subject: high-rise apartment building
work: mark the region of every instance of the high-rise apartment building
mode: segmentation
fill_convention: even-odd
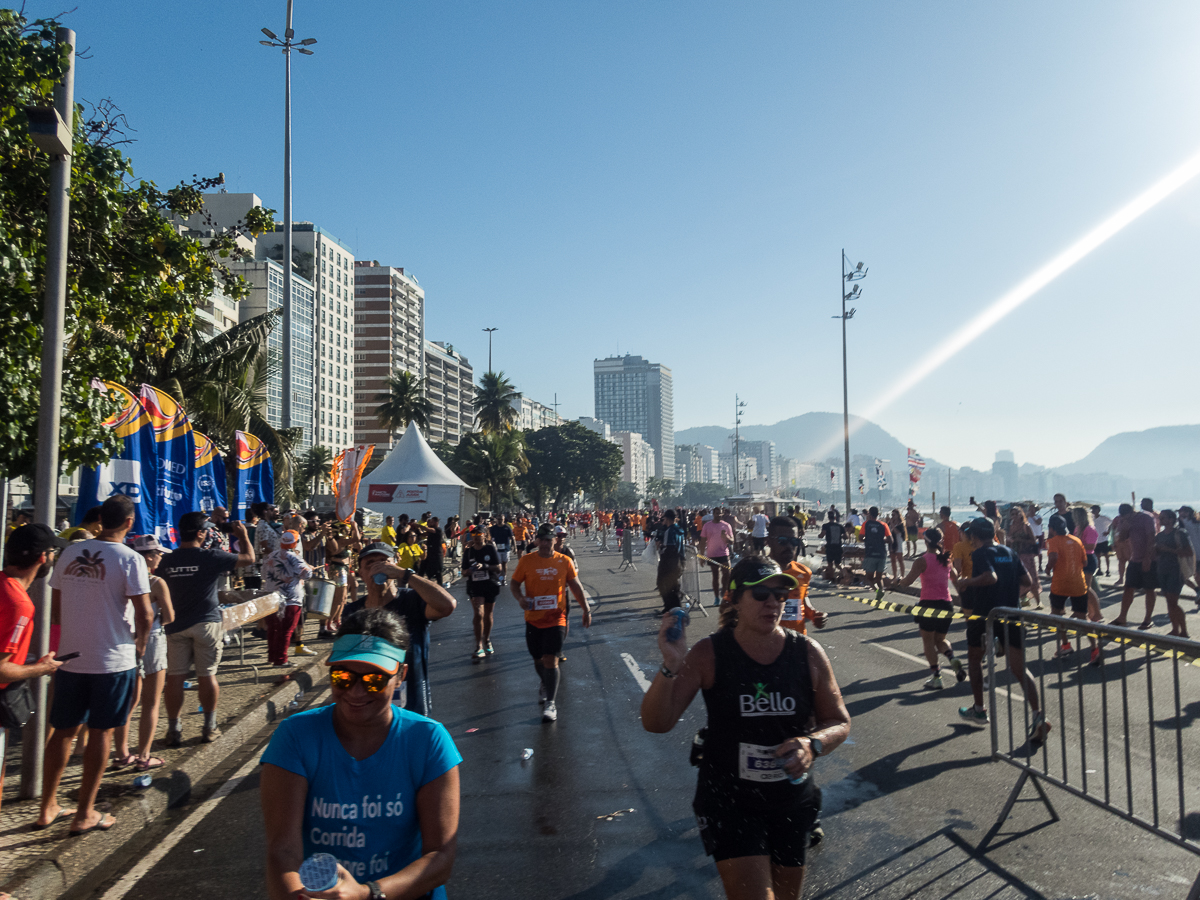
[[[543,428],[561,425],[563,420],[552,407],[523,396],[510,403],[517,414],[517,420],[513,427],[526,431],[534,431]]]
[[[391,447],[402,433],[403,428],[391,434],[380,425],[375,412],[387,390],[387,380],[394,371],[407,371],[419,378],[425,377],[424,292],[415,277],[403,269],[382,265],[373,261],[357,261],[354,271],[354,412],[354,443],[375,443],[381,451]]]
[[[741,457],[755,459],[755,474],[765,478],[771,486],[779,484],[779,473],[774,441],[749,441],[743,438],[738,442],[738,449]],[[734,449],[732,437],[730,443],[730,449]]]
[[[720,483],[720,474],[719,455],[716,449],[707,445],[695,444],[676,445],[675,469],[676,473],[676,488],[680,489],[687,483]]]
[[[673,419],[673,391],[671,370],[665,366],[650,362],[639,356],[626,355],[594,361],[595,417],[609,423],[614,431],[638,432],[653,449],[655,456],[654,476],[674,480],[675,454]]]
[[[353,421],[354,385],[353,346],[354,324],[353,291],[354,257],[347,246],[333,235],[310,222],[293,222],[292,249],[293,272],[311,283],[314,292],[313,349],[313,395],[309,401],[313,408],[314,443],[322,444],[337,452],[356,443]],[[280,223],[274,231],[261,234],[257,240],[256,257],[283,261],[283,229]]]
[[[655,477],[655,451],[638,433],[626,431],[614,431],[611,440],[621,448],[623,456],[623,462],[620,479],[634,484],[640,494],[645,494],[648,478]]]
[[[464,436],[474,430],[474,395],[473,368],[467,359],[449,343],[425,341],[425,361],[426,395],[433,405],[426,437],[432,443],[444,440],[456,446]]]
[[[272,259],[229,263],[231,269],[250,283],[250,295],[238,304],[242,323],[276,308],[282,310],[283,321],[268,336],[267,346],[270,362],[268,367],[266,420],[275,428],[298,428],[302,432],[297,451],[308,450],[314,443],[314,328],[315,292],[311,283],[293,273],[291,303],[283,302],[283,266]],[[286,358],[291,364],[285,368],[281,362]],[[289,380],[285,384],[285,370]]]

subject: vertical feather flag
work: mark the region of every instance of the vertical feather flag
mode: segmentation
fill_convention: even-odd
[[[157,514],[157,535],[160,542],[169,549],[174,548],[178,541],[177,523],[181,515],[196,510],[194,469],[195,457],[195,443],[190,422],[182,406],[166,393],[144,383],[141,387],[141,400],[153,427],[160,466]]]
[[[132,534],[155,534],[157,519],[157,498],[159,491],[159,468],[157,460],[155,438],[151,420],[138,398],[122,386],[109,382],[93,382],[94,386],[117,395],[123,403],[122,409],[102,423],[114,430],[124,445],[116,457],[97,467],[80,468],[79,500],[76,507],[75,524],[79,525],[87,511],[113,495],[123,494],[135,503],[135,518]]]
[[[235,434],[236,472],[236,509],[233,513],[233,517],[240,520],[245,518],[245,514],[251,505],[258,502],[274,503],[274,480],[273,467],[269,453],[261,441],[253,435],[238,430]]]
[[[194,471],[195,479],[195,494],[199,509],[210,514],[215,507],[226,507],[226,475],[224,462],[214,443],[206,435],[193,431],[195,443]]]
[[[913,496],[916,492],[923,470],[926,465],[925,461],[918,455],[914,449],[908,447],[908,464],[910,480],[909,495]]]
[[[348,522],[354,516],[361,478],[366,467],[372,457],[375,444],[366,446],[360,445],[344,450],[335,458],[331,473],[331,479],[336,500],[335,504],[338,520]]]

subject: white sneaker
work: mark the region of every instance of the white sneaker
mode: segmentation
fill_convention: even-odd
[[[923,687],[930,690],[942,689],[944,686],[941,673],[932,675],[924,682]]]
[[[305,646],[301,645],[292,651],[292,656],[308,657],[317,656],[318,652],[311,649]]]
[[[543,709],[542,716],[542,722],[554,722],[557,718],[556,704],[552,701],[547,701]]]
[[[539,692],[538,699],[539,705],[544,705],[547,699],[546,690],[544,684],[539,684]]]

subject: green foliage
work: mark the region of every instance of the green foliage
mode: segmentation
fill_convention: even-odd
[[[68,242],[66,325],[69,346],[64,361],[60,454],[64,471],[106,460],[118,447],[102,420],[116,410],[115,403],[89,385],[96,378],[129,385],[134,364],[127,346],[138,343],[151,353],[166,353],[178,335],[190,329],[196,308],[217,288],[236,300],[246,294],[246,284],[219,261],[239,254],[233,231],[202,240],[181,235],[168,219],[193,215],[202,209],[202,193],[215,182],[197,179],[163,192],[150,182],[134,182],[131,162],[116,147],[112,121],[84,122],[78,106],[74,118]],[[0,9],[0,330],[6,337],[0,344],[0,469],[10,475],[31,474],[35,468],[42,344],[42,300],[45,290],[50,158],[31,141],[25,107],[52,105],[53,86],[66,70],[67,54],[55,44],[56,22],[39,20],[30,26],[20,13]],[[254,233],[270,222],[270,211],[256,211],[241,229]]]
[[[620,448],[577,422],[567,422],[562,425],[543,428],[525,435],[526,449],[529,467],[518,482],[527,500],[540,516],[544,503],[551,502],[557,512],[571,496],[580,491],[595,495],[611,492],[617,483],[623,460]]]
[[[639,508],[641,504],[641,496],[633,482],[620,481],[609,497],[609,505],[618,510]]]
[[[647,499],[653,498],[661,500],[671,497],[674,490],[673,480],[655,477],[651,477],[647,479],[646,492]]]
[[[334,455],[331,449],[323,445],[314,445],[301,456],[297,463],[297,472],[298,478],[295,484],[294,491],[296,502],[301,503],[319,491],[320,483],[329,481]]]
[[[482,432],[490,434],[512,429],[518,420],[518,411],[512,406],[512,402],[521,398],[522,394],[515,389],[502,372],[488,372],[483,375],[477,388],[474,400],[476,408],[476,425]]]
[[[482,507],[498,511],[511,504],[517,490],[517,478],[529,469],[529,464],[524,451],[523,432],[505,430],[489,434],[477,432],[465,436],[455,449],[454,459],[450,466],[457,475],[479,491],[479,500]]]
[[[718,483],[706,483],[690,482],[684,485],[681,495],[681,503],[688,508],[707,507],[720,503],[729,492],[727,487]]]
[[[420,378],[405,370],[396,370],[387,379],[387,392],[376,395],[375,399],[383,402],[375,409],[375,414],[381,426],[390,433],[404,429],[414,423],[423,430],[427,429],[429,417],[434,411],[433,405],[426,395],[426,379]]]

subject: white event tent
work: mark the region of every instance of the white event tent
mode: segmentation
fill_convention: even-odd
[[[466,522],[477,513],[477,492],[452,472],[431,449],[416,425],[410,424],[401,439],[377,468],[362,478],[357,505],[384,515],[398,516],[404,513],[414,520],[427,510],[444,522],[450,515],[459,515],[462,522]]]

